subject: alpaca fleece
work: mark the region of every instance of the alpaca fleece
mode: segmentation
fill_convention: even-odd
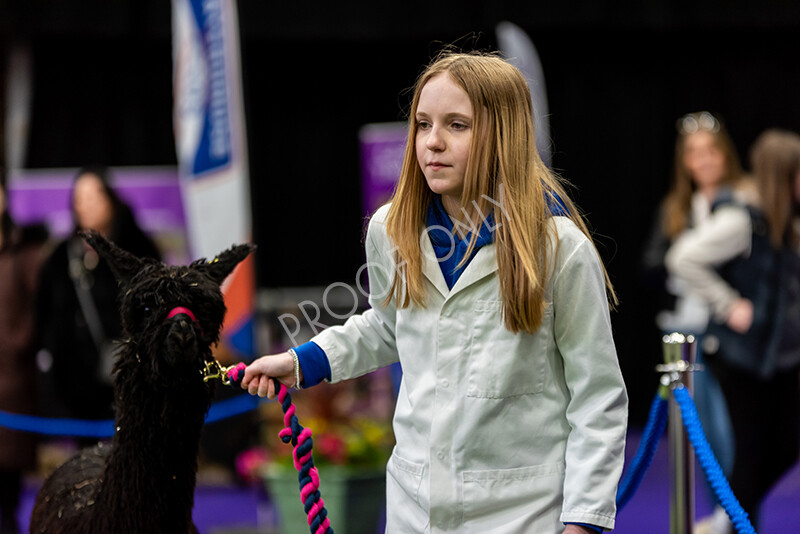
[[[202,381],[205,363],[213,360],[211,348],[217,341],[226,310],[220,286],[232,269],[256,248],[249,244],[233,246],[209,262],[202,258],[186,266],[168,266],[155,260],[135,257],[94,232],[83,236],[111,267],[120,285],[120,311],[124,334],[114,368],[116,431],[110,445],[100,444],[82,451],[59,468],[47,479],[37,495],[31,518],[30,533],[70,533],[93,534],[126,533],[196,533],[191,517],[196,479],[198,446],[202,426],[213,396],[213,384]],[[168,312],[179,307],[187,308],[193,315],[178,313],[167,320]]]

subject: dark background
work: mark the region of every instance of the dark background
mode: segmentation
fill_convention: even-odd
[[[653,324],[655,307],[638,274],[641,248],[671,173],[676,119],[686,112],[707,109],[724,118],[746,167],[748,147],[763,129],[780,126],[800,132],[800,8],[795,1],[652,1],[642,5],[606,1],[518,2],[326,2],[273,2],[239,0],[245,99],[260,287],[324,285],[336,281],[351,282],[362,261],[358,130],[364,123],[403,120],[408,92],[423,65],[445,44],[484,49],[496,48],[495,24],[506,19],[526,29],[540,53],[548,93],[554,168],[574,184],[576,200],[586,213],[622,302],[613,318],[620,359],[630,393],[632,423],[643,421],[658,379],[652,367],[661,359],[659,335]],[[4,47],[18,41],[30,43],[34,58],[34,98],[27,167],[70,167],[96,161],[116,166],[176,164],[172,134],[172,70],[169,2],[165,0],[19,1],[0,0],[0,36]]]

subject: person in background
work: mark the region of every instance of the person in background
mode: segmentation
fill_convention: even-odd
[[[87,167],[79,170],[73,183],[71,201],[74,226],[69,236],[57,245],[42,269],[36,303],[39,350],[37,360],[43,379],[43,396],[49,405],[42,407],[47,414],[88,419],[104,419],[113,417],[111,369],[114,353],[114,340],[122,333],[117,304],[118,286],[109,266],[100,260],[98,254],[77,234],[83,230],[93,229],[135,255],[160,259],[160,254],[155,244],[138,225],[130,208],[120,198],[111,186],[107,169],[100,167]]]
[[[712,204],[718,195],[728,193],[743,183],[743,174],[738,156],[730,136],[721,120],[710,112],[700,111],[684,115],[676,123],[678,133],[675,145],[672,182],[669,191],[662,202],[645,249],[642,262],[646,285],[656,294],[661,307],[655,319],[661,334],[680,333],[696,337],[696,362],[703,365],[702,340],[709,318],[709,306],[701,296],[691,291],[680,277],[667,273],[664,258],[670,246],[682,235],[708,218]],[[694,374],[694,396],[701,421],[710,444],[725,474],[730,475],[734,458],[733,438],[729,414],[720,386],[708,369]],[[710,487],[706,485],[712,501],[716,500]]]
[[[669,191],[662,202],[643,256],[645,274],[655,287],[665,293],[664,309],[656,317],[657,324],[662,331],[670,333],[676,331],[689,334],[702,334],[708,319],[708,306],[701,298],[686,291],[685,283],[673,276],[669,276],[664,265],[664,257],[670,245],[682,234],[708,217],[713,202],[720,192],[728,191],[743,178],[741,165],[730,137],[720,120],[708,112],[697,112],[685,115],[677,121],[678,134],[674,154],[673,175]]]
[[[751,167],[757,186],[757,195],[731,193],[719,196],[712,206],[712,213],[705,221],[679,239],[668,252],[666,262],[668,269],[685,280],[691,289],[708,303],[711,313],[704,344],[707,362],[721,386],[730,410],[736,451],[730,481],[734,493],[758,529],[760,507],[767,492],[798,458],[798,428],[800,424],[798,409],[798,371],[800,363],[800,234],[798,223],[800,208],[800,136],[789,131],[767,130],[756,140],[750,152]],[[732,532],[731,523],[714,521],[697,527],[696,532],[727,534]]]
[[[0,178],[0,410],[17,414],[34,414],[36,407],[35,388],[30,386],[35,382],[34,310],[33,305],[38,273],[44,258],[44,245],[47,240],[47,231],[42,227],[23,227],[16,225],[10,216],[5,181]],[[0,427],[0,534],[18,534],[17,511],[19,507],[23,476],[26,471],[35,468],[37,439],[33,434]]]
[[[583,220],[558,179],[544,166],[535,147],[530,90],[521,72],[495,55],[446,53],[431,63],[415,85],[403,169],[391,203],[380,208],[369,222],[366,243],[371,308],[286,353],[263,356],[247,367],[242,385],[252,394],[274,396],[273,376],[289,387],[349,379],[399,361],[404,371],[394,418],[396,446],[387,466],[387,532],[590,533],[614,528],[617,489],[622,468],[627,417],[627,396],[614,345],[609,313],[613,289]]]

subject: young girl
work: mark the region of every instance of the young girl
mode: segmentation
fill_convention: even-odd
[[[714,341],[713,347],[706,346],[706,360],[720,383],[730,410],[733,428],[735,455],[730,481],[734,493],[756,526],[761,502],[771,487],[798,458],[798,373],[800,361],[800,232],[797,225],[800,208],[800,135],[785,131],[769,130],[758,138],[751,151],[752,170],[758,186],[758,198],[749,206],[733,195],[717,200],[708,219],[678,240],[667,255],[667,266],[708,302],[712,313],[705,339]],[[705,531],[726,534],[733,531],[730,523],[724,522]]]
[[[584,224],[560,184],[543,164],[535,148],[529,87],[519,71],[494,55],[447,54],[434,61],[417,81],[412,102],[408,140],[400,179],[391,203],[379,209],[370,221],[366,241],[371,309],[317,335],[312,341],[286,353],[262,357],[248,366],[242,386],[252,394],[275,396],[270,376],[291,387],[353,378],[398,361],[404,370],[393,422],[397,445],[387,466],[387,532],[581,533],[597,532],[614,527],[616,486],[622,469],[627,415],[627,398],[613,343],[607,298],[614,293]]]

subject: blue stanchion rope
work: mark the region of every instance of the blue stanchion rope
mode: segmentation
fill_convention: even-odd
[[[652,402],[648,418],[640,444],[628,470],[619,486],[617,494],[617,510],[620,511],[628,502],[638,488],[646,471],[650,467],[660,440],[664,433],[668,417],[668,401],[658,393]]]
[[[52,436],[67,436],[97,438],[107,438],[113,436],[115,429],[114,420],[89,420],[62,418],[51,418],[21,414],[16,414],[0,411],[0,426],[11,429]],[[208,424],[250,411],[256,408],[260,400],[257,396],[241,395],[230,399],[219,401],[211,405],[205,421]]]
[[[714,455],[703,431],[695,405],[687,389],[681,385],[673,389],[673,394],[680,408],[683,424],[694,449],[699,462],[714,493],[730,518],[734,527],[739,534],[755,534],[755,530],[750,521],[748,515],[744,510],[735,496]]]

